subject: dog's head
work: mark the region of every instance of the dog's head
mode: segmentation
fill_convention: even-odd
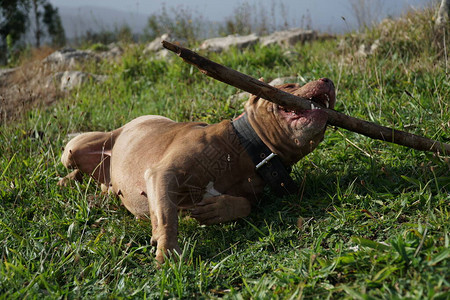
[[[249,117],[250,123],[262,140],[268,145],[271,150],[280,155],[289,164],[294,163],[316,148],[323,139],[329,114],[320,109],[300,110],[283,107],[253,95],[252,95],[246,104],[245,109]],[[286,84],[275,87],[294,95],[309,99],[323,107],[333,109],[336,101],[334,83],[329,79],[323,78],[316,81],[310,82],[302,86],[295,84]]]

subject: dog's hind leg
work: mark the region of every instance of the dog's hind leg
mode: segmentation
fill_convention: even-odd
[[[66,146],[62,155],[61,160],[65,167],[75,170],[59,181],[57,185],[66,186],[70,180],[82,181],[82,173],[92,176],[97,181],[107,187],[110,185],[110,159],[112,147],[116,138],[122,129],[118,129],[111,132],[90,132],[81,134],[72,139]]]

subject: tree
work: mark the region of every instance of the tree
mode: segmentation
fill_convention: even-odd
[[[28,0],[2,0],[0,3],[0,46],[4,48],[6,45],[6,40],[9,35],[12,43],[15,43],[20,40],[20,39],[27,30],[28,20],[29,3]]]
[[[6,63],[11,54],[13,47],[21,38],[27,30],[28,20],[28,12],[29,6],[28,0],[1,0],[0,3],[0,63]]]
[[[35,38],[35,43],[36,47],[40,47],[42,38],[46,36],[50,37],[54,45],[60,46],[65,44],[65,35],[61,20],[57,9],[50,4],[48,0],[0,0],[0,48],[5,49],[7,36],[10,36],[13,45],[19,41],[27,31],[31,22],[35,28],[33,33]]]
[[[34,16],[35,28],[35,32],[34,32],[36,40],[36,47],[39,48],[40,46],[40,40],[42,32],[40,28],[40,21],[41,13],[38,6],[43,1],[36,0],[32,0],[33,12]]]
[[[46,33],[41,29],[44,24],[47,30],[47,34],[51,39],[53,45],[60,46],[64,45],[66,40],[65,34],[59,14],[58,9],[53,7],[47,0],[32,0],[32,4],[35,29],[34,33],[36,42],[35,46],[39,48],[41,44],[41,39]]]
[[[52,44],[56,46],[63,46],[66,42],[66,38],[64,29],[62,25],[61,19],[59,15],[58,9],[53,7],[50,3],[45,3],[43,6],[44,10],[43,17],[43,23],[46,25],[48,34],[52,39]]]

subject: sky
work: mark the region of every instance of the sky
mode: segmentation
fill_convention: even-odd
[[[282,4],[285,8],[285,15],[291,24],[298,26],[302,25],[300,19],[307,17],[312,29],[333,33],[352,30],[357,28],[351,3],[365,3],[364,5],[370,7],[373,15],[380,19],[390,16],[397,16],[411,7],[416,8],[421,8],[438,0],[189,0],[133,0],[129,1],[123,0],[76,0],[49,0],[53,5],[62,9],[75,12],[78,8],[87,6],[119,11],[124,13],[127,19],[131,20],[136,17],[145,17],[161,11],[162,6],[166,6],[169,12],[171,7],[182,7],[187,8],[197,13],[207,20],[220,22],[233,15],[237,7],[243,3],[247,3],[253,6],[265,7],[266,11],[270,11],[275,6],[278,10]],[[79,13],[85,15],[84,10]]]

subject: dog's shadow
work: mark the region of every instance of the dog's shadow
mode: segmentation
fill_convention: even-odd
[[[367,223],[372,218],[380,217],[383,212],[379,207],[385,206],[384,211],[390,210],[397,214],[396,209],[403,205],[397,196],[406,193],[415,193],[427,188],[433,194],[440,193],[444,194],[450,192],[450,181],[448,177],[448,166],[429,159],[430,163],[416,168],[410,164],[397,164],[393,166],[372,160],[367,164],[360,163],[350,164],[344,171],[342,165],[329,166],[325,169],[318,166],[307,166],[303,164],[298,168],[294,168],[293,175],[298,185],[298,193],[280,197],[266,190],[248,217],[234,222],[209,226],[202,226],[195,219],[180,215],[178,237],[181,248],[188,248],[193,263],[197,262],[199,257],[203,261],[212,261],[219,262],[228,256],[244,254],[264,248],[270,252],[276,253],[280,247],[287,247],[291,244],[300,249],[310,247],[305,240],[309,239],[309,243],[316,238],[318,228],[338,240],[346,242],[354,233],[347,225],[340,229],[331,227],[330,217],[341,211],[345,211],[360,215],[353,222]],[[137,244],[147,244],[152,231],[150,221],[128,222],[128,225],[138,232],[133,238]],[[409,208],[414,210],[421,209],[426,210],[427,203],[424,201]],[[401,214],[396,221],[402,223],[411,221],[406,210],[403,218]],[[371,223],[378,227],[388,226],[375,220]],[[365,230],[368,234],[373,227],[369,225]],[[379,203],[385,201],[384,205]]]
[[[441,164],[436,167],[424,166],[417,168],[405,165],[391,167],[372,160],[370,165],[357,164],[357,168],[349,168],[344,173],[341,166],[336,166],[325,170],[318,168],[307,170],[294,170],[294,176],[299,186],[297,194],[278,197],[267,190],[261,197],[261,201],[247,218],[230,223],[211,226],[201,226],[194,220],[187,218],[180,220],[180,235],[185,239],[195,240],[194,256],[200,256],[204,259],[215,260],[235,252],[244,251],[251,244],[260,243],[265,246],[264,241],[268,241],[273,245],[289,244],[291,239],[300,238],[308,228],[309,223],[320,222],[328,218],[337,210],[352,210],[360,214],[360,218],[376,218],[370,212],[377,204],[373,201],[379,201],[379,197],[396,200],[396,196],[409,191],[413,192],[422,189],[427,183],[434,182],[428,185],[431,193],[445,192],[450,189],[450,183],[448,179],[448,167]],[[423,202],[413,209],[420,209],[420,205],[427,205]],[[349,231],[348,238],[353,234]]]

